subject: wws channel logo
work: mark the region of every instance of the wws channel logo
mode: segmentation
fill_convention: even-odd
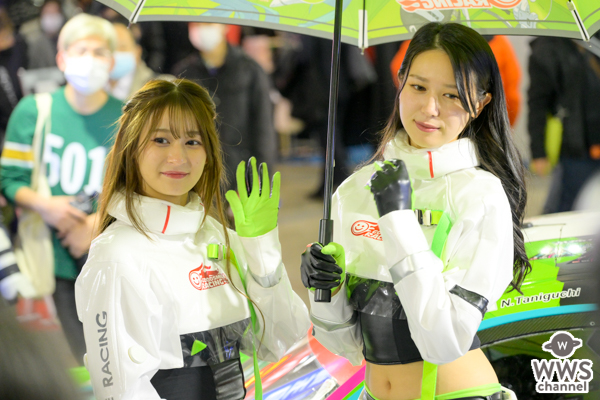
[[[539,393],[589,393],[589,385],[593,377],[592,365],[592,361],[585,359],[578,359],[570,360],[576,349],[582,347],[582,340],[574,337],[570,332],[560,331],[553,334],[549,341],[545,342],[541,348],[557,359],[545,360],[531,360],[531,364],[536,382],[536,391]]]

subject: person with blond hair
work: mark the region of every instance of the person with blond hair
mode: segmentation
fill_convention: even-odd
[[[107,158],[107,171],[100,200],[99,217],[99,236],[94,239],[87,261],[76,283],[77,310],[84,327],[87,349],[86,361],[96,398],[189,400],[243,399],[246,393],[240,354],[245,353],[264,360],[275,361],[307,334],[310,324],[306,307],[292,289],[282,259],[277,226],[280,180],[279,173],[275,173],[271,184],[265,163],[258,170],[254,157],[248,164],[250,179],[243,161],[237,168],[237,193],[231,190],[225,194],[234,214],[236,231],[228,230],[220,191],[225,182],[221,148],[215,123],[215,105],[207,90],[188,80],[153,80],[140,89],[125,106],[113,148]]]
[[[113,126],[120,116],[122,103],[103,91],[114,63],[113,56],[116,40],[114,29],[110,23],[98,17],[82,14],[68,21],[61,30],[58,40],[57,65],[64,73],[67,84],[46,97],[46,108],[50,108],[49,116],[44,122],[45,130],[44,147],[40,160],[34,159],[33,138],[41,106],[40,97],[30,96],[24,98],[19,102],[9,120],[4,147],[0,161],[0,188],[4,196],[19,207],[30,209],[38,213],[52,229],[52,236],[56,282],[54,297],[57,313],[70,346],[77,360],[81,363],[85,348],[82,327],[76,316],[74,289],[75,280],[79,272],[78,265],[87,252],[93,235],[95,214],[88,215],[73,205],[75,196],[83,194],[90,196],[101,190],[104,172],[104,161],[109,149]],[[53,195],[49,198],[43,197],[31,188],[31,176],[34,165],[39,163],[46,171],[48,184]]]

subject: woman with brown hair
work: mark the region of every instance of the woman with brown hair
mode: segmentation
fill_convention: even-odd
[[[113,147],[108,157],[106,177],[100,201],[100,234],[92,243],[88,260],[76,283],[77,312],[83,323],[87,348],[86,360],[96,398],[133,399],[241,399],[246,396],[239,352],[245,352],[266,360],[277,360],[307,332],[309,325],[306,308],[291,288],[281,257],[277,226],[279,195],[279,173],[275,174],[271,191],[267,168],[263,163],[260,179],[254,158],[251,163],[252,180],[246,183],[244,163],[237,170],[238,194],[230,190],[226,195],[234,214],[237,231],[227,230],[220,191],[223,178],[221,148],[215,126],[215,108],[207,90],[187,80],[166,81],[154,79],[138,91],[125,106]],[[260,317],[251,318],[256,308]]]

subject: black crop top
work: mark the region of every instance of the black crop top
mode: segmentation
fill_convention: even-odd
[[[406,364],[423,360],[416,345],[411,337],[407,319],[399,298],[392,283],[372,279],[362,278],[347,273],[348,296],[354,310],[358,312],[358,319],[361,328],[363,340],[363,355],[369,363],[386,365],[395,364]],[[469,350],[477,349],[482,344],[476,334]]]

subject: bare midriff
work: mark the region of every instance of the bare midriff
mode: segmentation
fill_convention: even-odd
[[[421,386],[423,362],[416,362],[408,364],[386,365],[378,365],[367,362],[366,368],[365,383],[373,395],[380,400],[412,400],[421,398]],[[475,349],[452,362],[438,366],[436,391],[436,395],[443,394],[489,384],[498,383],[497,377],[490,363],[480,349]]]

